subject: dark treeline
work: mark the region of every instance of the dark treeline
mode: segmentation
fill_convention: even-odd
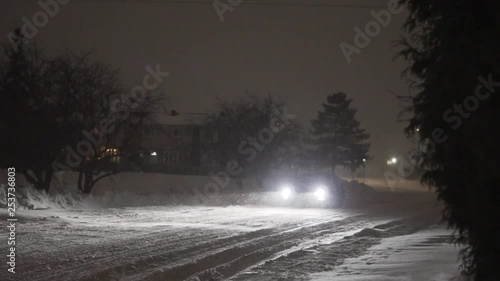
[[[166,134],[164,127],[153,126],[157,110],[163,102],[162,97],[149,92],[143,98],[131,97],[121,82],[118,71],[110,66],[92,59],[90,54],[76,54],[70,51],[49,57],[35,44],[28,44],[22,34],[17,29],[13,45],[4,45],[0,63],[0,111],[2,115],[0,126],[2,156],[0,160],[0,168],[15,167],[36,189],[48,191],[55,173],[60,170],[78,172],[77,190],[85,194],[90,193],[95,184],[104,178],[122,171],[147,169],[143,155],[156,154],[141,146],[141,139]],[[231,101],[219,99],[212,113],[206,114],[203,122],[192,132],[198,132],[193,138],[198,138],[201,125],[205,136],[218,141],[205,143],[198,139],[186,144],[192,148],[187,158],[191,165],[199,165],[205,150],[217,151],[220,172],[237,162],[238,173],[231,175],[237,182],[249,177],[255,178],[260,186],[269,172],[283,165],[289,165],[298,168],[313,165],[335,168],[341,166],[354,170],[365,163],[369,147],[368,138],[355,116],[356,110],[351,107],[351,101],[344,92],[328,95],[326,102],[312,123],[314,130],[309,134],[302,132],[296,122],[286,111],[286,104],[270,96],[249,95]],[[180,137],[169,142],[180,142]],[[117,102],[125,97],[127,101]]]

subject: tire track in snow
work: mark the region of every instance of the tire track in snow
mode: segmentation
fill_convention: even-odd
[[[264,281],[279,280],[309,280],[308,276],[312,273],[317,272],[334,270],[335,267],[341,265],[345,259],[360,256],[370,247],[379,243],[384,238],[411,234],[420,231],[438,223],[438,220],[428,218],[426,214],[420,214],[420,215],[394,220],[380,224],[376,224],[371,227],[366,227],[339,239],[333,243],[320,244],[309,247],[297,247],[295,251],[289,252],[284,255],[280,255],[256,266],[247,272],[242,272],[229,280],[260,280]]]
[[[165,252],[168,252],[168,247],[173,246],[179,242],[188,243],[202,239],[213,239],[220,238],[221,233],[203,233],[186,237],[181,234],[186,234],[180,230],[173,232],[166,230],[149,235],[142,235],[128,239],[123,237],[119,239],[110,241],[106,240],[102,241],[97,245],[90,247],[69,248],[71,249],[59,248],[59,251],[51,254],[57,259],[50,261],[52,265],[57,265],[62,267],[62,269],[52,269],[46,264],[40,264],[25,268],[24,272],[29,272],[31,276],[36,276],[36,279],[25,279],[28,280],[47,281],[60,280],[78,280],[81,276],[89,275],[85,272],[94,272],[98,269],[113,266],[117,261],[121,263],[123,262],[122,258],[133,259],[138,255],[145,254],[138,249],[138,245],[146,246],[144,251],[149,248],[144,242],[145,240],[149,246],[157,246]],[[95,253],[96,257],[89,260],[89,256]],[[178,236],[174,239],[170,238],[174,235]],[[28,257],[32,259],[35,257]]]
[[[167,264],[152,268],[138,268],[137,273],[121,280],[127,281],[146,280],[182,280],[199,275],[203,278],[204,272],[214,269],[223,269],[224,275],[229,276],[278,252],[294,245],[299,241],[315,235],[323,235],[324,231],[331,230],[335,232],[341,229],[348,229],[354,224],[366,225],[369,220],[369,216],[363,215],[357,215],[338,220],[330,220],[299,226],[257,237],[238,243],[229,244],[224,247],[216,247],[208,251],[204,250],[200,251],[198,255],[189,255],[183,258],[188,258],[191,260]],[[147,267],[148,263],[142,264]]]
[[[45,263],[29,268],[30,276],[25,280],[38,280],[42,281],[65,280],[110,280],[115,273],[124,272],[123,268],[133,268],[144,263],[154,263],[177,260],[208,251],[214,251],[221,247],[224,247],[258,237],[263,237],[277,231],[286,231],[306,226],[301,222],[281,225],[279,229],[271,228],[235,234],[218,231],[202,229],[203,232],[196,228],[196,223],[192,224],[193,228],[171,228],[151,234],[138,235],[131,238],[121,235],[118,240],[112,236],[108,239],[100,241],[98,245],[71,250],[61,249],[55,253],[57,261],[52,261],[53,270]],[[89,261],[88,255],[96,252],[96,257]],[[83,259],[83,263],[74,261]],[[63,268],[54,268],[55,264]],[[73,261],[63,262],[69,258]],[[178,235],[172,240],[173,234]],[[137,248],[143,245],[143,249]],[[207,235],[207,231],[212,232]],[[147,245],[143,244],[147,240]],[[175,246],[175,250],[170,249]],[[89,271],[94,273],[89,275]],[[179,247],[180,242],[183,246]]]
[[[109,266],[115,264],[116,257],[125,257],[134,260],[134,254],[140,253],[136,247],[141,246],[150,248],[159,246],[163,251],[170,246],[174,247],[181,242],[185,244],[196,240],[218,239],[233,236],[234,234],[212,229],[203,229],[202,233],[195,228],[179,227],[185,219],[195,221],[186,225],[196,226],[202,225],[197,221],[210,222],[214,222],[214,226],[219,225],[223,226],[236,220],[234,217],[221,218],[216,216],[208,220],[202,216],[191,216],[190,212],[197,214],[192,208],[189,212],[184,211],[180,213],[188,213],[186,218],[174,211],[166,221],[164,218],[165,210],[156,211],[152,214],[147,210],[139,210],[143,213],[126,210],[122,213],[118,212],[120,210],[110,209],[111,214],[99,212],[95,214],[91,211],[80,217],[86,221],[98,218],[101,222],[92,227],[77,225],[76,229],[64,221],[55,225],[53,221],[44,220],[26,227],[31,232],[23,233],[31,236],[31,241],[50,238],[47,242],[49,247],[40,248],[40,243],[24,246],[23,251],[25,251],[28,262],[23,263],[26,280],[54,280],[75,280],[74,275],[83,270],[87,269],[91,272],[101,268],[105,269]],[[125,225],[138,225],[135,223],[157,224],[165,228],[160,230],[156,227],[141,229],[121,227]],[[83,237],[95,237],[96,243],[86,240],[81,240],[83,233]],[[262,219],[265,215],[256,215],[252,219]],[[54,247],[53,242],[58,243],[61,247]]]
[[[165,262],[174,261],[177,263],[181,264],[191,259],[192,256],[202,255],[219,250],[222,248],[231,248],[235,245],[258,239],[264,238],[275,233],[285,232],[310,226],[320,224],[326,221],[332,221],[330,220],[305,224],[296,223],[280,228],[268,228],[240,234],[226,237],[208,243],[206,238],[203,241],[186,247],[178,248],[173,251],[168,251],[164,249],[156,250],[148,254],[146,258],[141,259],[130,262],[124,264],[122,263],[113,267],[102,271],[89,277],[83,277],[79,280],[108,280],[113,274],[123,275],[123,273],[127,274],[129,273],[122,269],[125,267],[134,269],[133,271],[142,270],[156,264],[160,261],[159,267]]]

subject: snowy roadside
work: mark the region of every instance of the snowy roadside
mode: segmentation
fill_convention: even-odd
[[[359,257],[346,259],[343,264],[334,271],[324,272],[311,275],[311,280],[318,281],[393,281],[466,281],[465,277],[459,277],[457,261],[457,256],[459,249],[452,245],[448,244],[450,232],[442,227],[434,227],[434,228],[408,235],[392,237],[383,239],[380,243],[368,249],[367,253]]]
[[[123,189],[84,196],[72,193],[49,195],[27,188],[22,195],[26,203],[34,205],[34,210],[20,209],[18,230],[19,246],[19,280],[93,280],[127,280],[131,281],[198,280],[357,280],[448,281],[457,274],[456,249],[446,244],[449,232],[435,226],[439,220],[440,205],[436,203],[432,193],[379,192],[362,185],[352,185],[342,207],[330,208],[306,208],[290,204],[284,204],[277,192],[242,193],[238,192],[222,193],[203,204],[190,195],[163,193],[159,185],[141,193]],[[4,227],[7,213],[0,209],[0,226]],[[429,275],[418,275],[421,270]],[[5,245],[0,248],[3,253]]]
[[[387,213],[368,210],[323,209],[245,206],[211,207],[207,206],[159,206],[76,210],[20,210],[18,280],[37,280],[41,281],[70,280],[90,281],[103,280],[157,281],[172,280],[270,280],[307,280],[311,274],[339,269],[347,258],[364,255],[369,248],[379,243],[386,237],[396,237],[423,230],[436,223],[435,210],[429,210],[412,214],[402,210]],[[6,251],[5,245],[0,247],[1,252]]]

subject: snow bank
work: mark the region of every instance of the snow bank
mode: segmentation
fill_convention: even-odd
[[[39,208],[52,208],[61,209],[87,207],[85,208],[138,206],[180,204],[226,204],[230,202],[237,204],[241,201],[228,194],[241,188],[234,181],[219,177],[175,175],[156,173],[124,172],[105,178],[97,183],[90,195],[82,195],[77,190],[78,173],[61,171],[55,174],[48,194],[42,191],[35,190],[21,175],[16,175],[16,195],[21,206]],[[2,184],[0,192],[0,206],[6,206],[6,185]],[[2,170],[0,174],[0,183],[7,182],[6,171]],[[214,186],[219,189],[214,192]]]
[[[50,194],[34,189],[32,185],[28,183],[24,177],[20,174],[16,174],[15,182],[16,208],[37,209],[43,209],[54,208],[59,209],[72,208],[81,206],[82,197],[66,188],[62,182],[61,173],[56,173],[51,184],[51,190]],[[7,202],[7,170],[0,170],[0,206],[5,206]]]
[[[456,262],[459,249],[449,244],[450,232],[440,227],[435,229],[426,230],[412,234],[387,238],[383,239],[381,243],[370,248],[365,255],[355,258],[348,259],[335,271],[313,274],[311,280],[320,281],[326,280],[333,281],[389,281],[393,280],[402,281],[464,281],[469,280],[464,277],[459,277],[458,266]]]
[[[16,197],[17,201],[16,204],[17,208],[34,209],[63,209],[78,208],[83,206],[83,197],[75,192],[68,192],[53,194],[47,194],[46,192],[34,189],[31,185],[24,186],[16,188]],[[6,190],[4,184],[0,189],[0,206],[6,206]]]

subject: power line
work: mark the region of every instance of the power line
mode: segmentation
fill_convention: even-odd
[[[386,8],[386,6],[380,5],[364,5],[342,4],[330,4],[308,3],[294,3],[276,2],[254,1],[243,1],[238,5],[259,6],[270,6],[293,7],[326,7],[349,8]],[[78,0],[81,2],[104,2],[127,3],[145,3],[150,4],[188,4],[195,5],[199,4],[204,5],[213,5],[214,1],[192,0]]]

